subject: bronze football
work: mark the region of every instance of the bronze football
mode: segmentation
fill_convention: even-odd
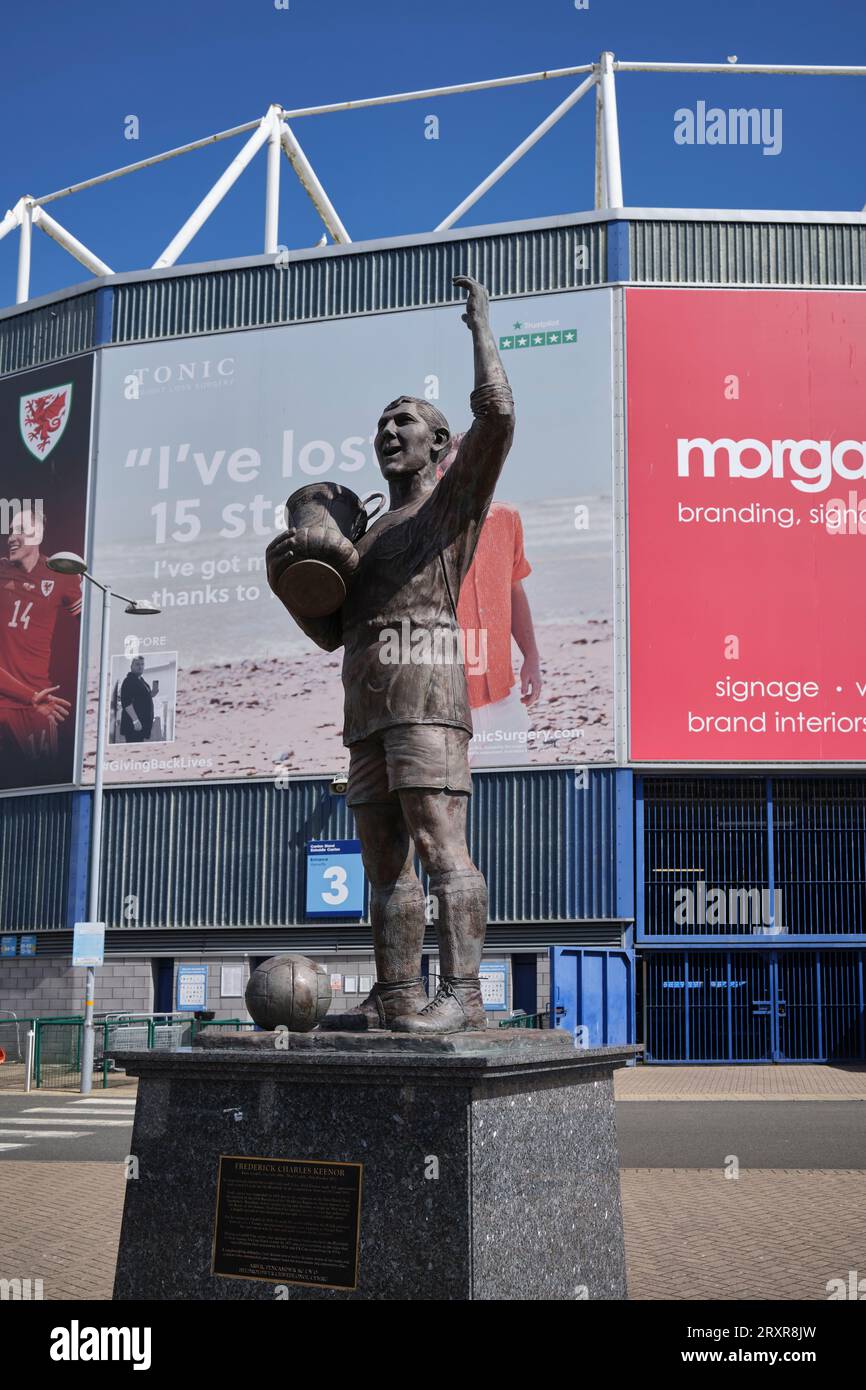
[[[245,994],[246,1006],[255,1023],[265,1030],[273,1030],[280,1026],[299,1032],[310,1031],[327,1014],[332,998],[329,977],[324,965],[300,954],[286,954],[266,960],[251,973]]]

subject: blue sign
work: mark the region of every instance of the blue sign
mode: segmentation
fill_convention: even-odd
[[[195,1011],[207,1009],[208,981],[209,969],[207,965],[178,965],[176,992],[176,1011]]]
[[[104,964],[105,923],[76,922],[74,926],[73,957],[72,962],[73,966],[95,967]]]
[[[479,972],[482,997],[485,1009],[489,1011],[510,1011],[509,964],[508,960],[482,960]]]
[[[365,908],[365,879],[359,839],[307,842],[306,913],[308,917],[327,918],[362,918]]]
[[[34,933],[29,935],[22,935],[19,939],[19,955],[23,957],[32,957],[37,955],[37,937]]]
[[[16,956],[17,946],[17,937],[13,935],[0,937],[0,957],[5,958]]]

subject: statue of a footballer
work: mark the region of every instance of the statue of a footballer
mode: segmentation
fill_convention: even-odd
[[[303,631],[328,652],[344,646],[342,676],[345,692],[344,741],[350,752],[347,801],[353,810],[369,882],[377,980],[371,993],[351,1014],[352,1024],[416,1034],[448,1033],[485,1026],[479,975],[487,918],[487,885],[467,852],[466,822],[471,783],[467,756],[472,724],[462,660],[453,658],[462,641],[456,614],[458,595],[514,434],[514,408],[510,389],[489,324],[487,290],[467,275],[453,281],[469,292],[463,316],[473,338],[475,383],[470,399],[474,420],[446,474],[437,481],[437,462],[449,452],[450,430],[446,419],[432,403],[404,395],[386,406],[378,422],[374,449],[390,495],[390,507],[357,542],[358,561],[339,610],[324,617],[302,617],[285,604]],[[441,984],[434,999],[428,1002],[420,976],[426,900],[412,863],[416,851],[426,872],[437,910]],[[268,581],[276,594],[288,567],[310,552],[310,537],[292,528],[273,540],[267,551]],[[410,640],[411,652],[393,660],[395,633]]]

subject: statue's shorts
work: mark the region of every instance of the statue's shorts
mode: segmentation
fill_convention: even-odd
[[[347,805],[396,801],[398,791],[406,789],[423,789],[471,794],[472,788],[468,757],[470,734],[462,728],[431,724],[404,724],[387,728],[351,745],[347,795]]]

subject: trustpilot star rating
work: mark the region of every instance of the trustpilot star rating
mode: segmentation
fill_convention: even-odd
[[[513,333],[499,337],[499,346],[500,350],[566,345],[577,343],[577,329],[559,329],[533,332],[527,331]]]

